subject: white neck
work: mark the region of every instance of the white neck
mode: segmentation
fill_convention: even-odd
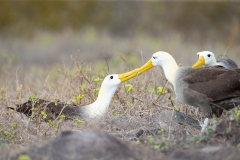
[[[106,88],[106,86],[102,85],[100,89],[99,94],[96,101],[95,102],[84,107],[84,116],[92,118],[102,116],[106,113],[109,107],[109,105],[113,96],[116,91],[118,87],[119,86],[114,86],[110,88]]]
[[[216,59],[214,57],[214,60],[210,61],[212,62],[204,66],[216,66],[221,64],[217,63]]]
[[[176,62],[173,58],[174,57],[169,57],[168,60],[163,62],[162,65],[161,65],[164,71],[164,73],[168,81],[174,85],[176,74],[176,72],[179,67]]]

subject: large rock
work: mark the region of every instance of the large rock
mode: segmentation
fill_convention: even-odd
[[[60,134],[56,139],[41,147],[34,147],[26,152],[19,154],[17,158],[23,154],[27,154],[31,159],[38,160],[42,159],[61,160],[91,160],[95,159],[102,160],[111,160],[115,159],[119,160],[132,159],[136,160],[137,158],[133,155],[134,153],[130,148],[118,139],[113,136],[103,132],[97,131],[93,131],[75,132],[65,131]]]

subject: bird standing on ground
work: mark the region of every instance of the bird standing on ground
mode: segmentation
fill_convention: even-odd
[[[204,131],[208,124],[208,119],[215,115],[219,118],[224,110],[228,110],[240,104],[240,69],[231,70],[223,68],[213,67],[204,67],[196,69],[187,66],[179,67],[174,59],[170,54],[166,52],[161,51],[153,54],[152,58],[144,65],[138,69],[138,75],[146,71],[155,66],[159,66],[163,68],[164,73],[168,81],[174,86],[174,90],[178,99],[187,104],[195,107],[199,107],[205,116],[206,118],[202,127],[202,131]]]

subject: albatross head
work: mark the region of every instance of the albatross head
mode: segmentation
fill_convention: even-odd
[[[194,68],[198,68],[204,65],[209,66],[213,66],[217,65],[216,59],[213,53],[209,51],[201,51],[203,52],[198,52],[197,54],[199,58],[197,62],[191,67]]]
[[[81,107],[80,110],[83,111],[83,115],[86,117],[88,117],[92,118],[102,116],[106,113],[112,98],[114,94],[117,90],[119,86],[122,82],[126,81],[136,76],[137,76],[137,69],[134,70],[126,73],[120,74],[113,74],[107,75],[104,79],[100,88],[98,96],[95,102],[84,107]]]
[[[163,51],[159,51],[159,52],[154,53],[151,59],[144,65],[140,68],[139,69],[138,74],[140,74],[150,69],[155,66],[161,66],[163,68],[166,78],[172,83],[173,83],[175,76],[175,71],[179,68],[176,62],[172,56],[168,53]]]

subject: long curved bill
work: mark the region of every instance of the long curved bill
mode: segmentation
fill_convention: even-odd
[[[152,62],[151,58],[147,63],[145,63],[142,67],[138,69],[139,74],[141,74],[146,71],[152,68],[153,67],[154,67],[152,63]]]
[[[121,74],[118,74],[120,81],[123,82],[135,77],[142,74],[144,72],[152,68],[153,66],[153,65],[151,60],[150,60],[140,68],[137,68],[129,72]]]
[[[129,72],[121,74],[118,74],[118,76],[121,82],[123,82],[128,80],[139,75],[138,73],[138,69],[139,68],[135,69]]]
[[[204,65],[205,64],[205,60],[203,56],[200,56],[198,60],[192,67],[193,68],[198,68]]]

